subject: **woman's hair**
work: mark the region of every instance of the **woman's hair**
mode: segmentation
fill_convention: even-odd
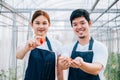
[[[43,16],[47,18],[49,23],[50,23],[50,18],[47,12],[41,10],[37,10],[37,12],[36,10],[34,14],[33,14],[31,22],[33,23],[34,20],[39,16]]]

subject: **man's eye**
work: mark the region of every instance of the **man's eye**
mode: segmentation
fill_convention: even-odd
[[[80,24],[84,24],[86,23],[82,23]]]
[[[81,22],[82,25],[86,23],[87,22]]]
[[[73,24],[73,26],[77,26],[77,24]]]

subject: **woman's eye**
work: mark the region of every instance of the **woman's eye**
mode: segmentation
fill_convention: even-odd
[[[46,22],[42,24],[44,25],[48,24],[46,23]]]
[[[41,23],[35,23],[39,25]]]

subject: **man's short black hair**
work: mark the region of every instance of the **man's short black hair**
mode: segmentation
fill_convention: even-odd
[[[89,22],[90,21],[89,12],[87,10],[83,9],[77,9],[73,11],[70,17],[70,21],[72,26],[72,22],[75,18],[82,17],[82,16],[86,18],[85,19]]]

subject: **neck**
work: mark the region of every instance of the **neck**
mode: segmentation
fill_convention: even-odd
[[[80,37],[78,40],[81,45],[85,45],[89,43],[90,39],[90,36],[80,39]]]

